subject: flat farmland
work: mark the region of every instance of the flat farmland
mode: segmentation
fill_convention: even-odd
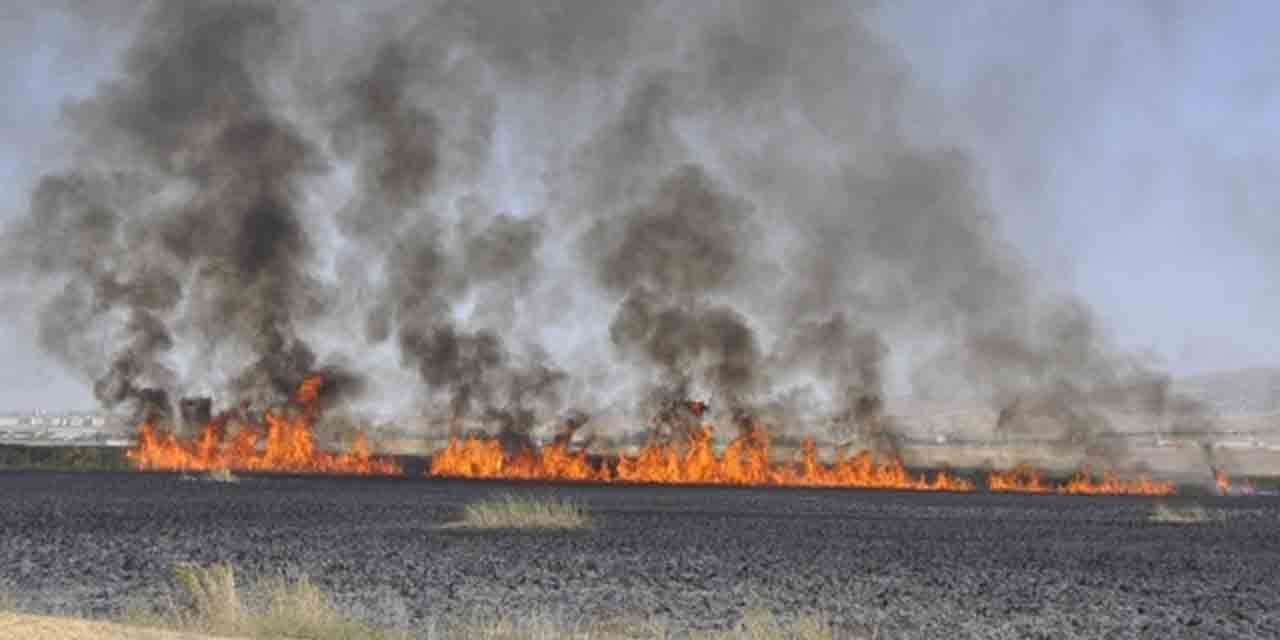
[[[0,582],[20,607],[44,613],[109,616],[131,603],[159,597],[174,562],[229,562],[248,575],[284,570],[308,574],[356,616],[413,629],[441,616],[486,611],[508,616],[555,615],[576,619],[628,616],[659,620],[677,629],[723,627],[749,608],[821,613],[851,633],[877,630],[880,638],[1056,638],[1133,637],[1273,638],[1280,634],[1280,499],[1268,496],[1151,498],[929,493],[761,488],[523,484],[407,478],[244,476],[235,484],[181,481],[177,474],[11,472],[0,474]],[[466,530],[446,527],[470,501],[508,490],[573,498],[586,506],[597,526],[581,531]],[[1187,524],[1152,519],[1158,502],[1171,509],[1198,508],[1203,517]]]

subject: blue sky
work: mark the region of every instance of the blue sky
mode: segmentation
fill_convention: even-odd
[[[1274,37],[1280,5],[1266,2],[986,2],[925,2],[886,3],[875,24],[911,66],[916,86],[934,99],[939,136],[977,154],[984,181],[1007,237],[1046,281],[1090,301],[1117,342],[1129,349],[1152,351],[1179,373],[1252,366],[1280,366],[1280,256],[1280,40]],[[29,187],[42,171],[59,167],[68,152],[58,126],[60,107],[67,99],[87,95],[110,74],[129,20],[105,21],[11,3],[0,9],[0,95],[7,96],[0,117],[0,218],[11,220],[25,207]],[[89,388],[40,354],[32,344],[24,310],[9,308],[0,325],[0,409],[92,407]]]

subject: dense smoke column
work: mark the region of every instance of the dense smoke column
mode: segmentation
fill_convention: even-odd
[[[465,420],[474,417],[491,424],[513,448],[524,444],[538,417],[536,409],[558,404],[556,387],[566,376],[550,365],[546,357],[524,358],[512,353],[499,329],[477,322],[468,327],[455,314],[457,302],[469,296],[512,300],[535,273],[542,232],[538,220],[507,215],[485,216],[459,205],[458,217],[439,212],[441,180],[453,192],[466,189],[468,178],[487,158],[491,124],[485,123],[487,98],[469,93],[475,78],[444,69],[430,31],[413,33],[378,46],[355,74],[341,83],[342,110],[333,123],[333,142],[356,165],[359,187],[356,196],[338,214],[338,227],[349,241],[354,260],[380,256],[380,270],[364,319],[366,339],[373,345],[393,338],[403,365],[417,373],[429,392],[447,392],[452,433],[457,434]],[[454,113],[442,117],[429,105],[443,93],[453,94],[475,112],[459,122]]]
[[[729,415],[772,407],[823,415],[841,439],[856,433],[891,452],[898,438],[888,397],[897,367],[908,367],[915,394],[984,398],[999,413],[998,432],[1051,437],[1110,459],[1123,452],[1107,434],[1110,413],[1132,410],[1173,422],[1195,414],[1169,397],[1167,378],[1110,345],[1088,306],[1050,289],[1002,238],[997,216],[981,189],[983,169],[966,150],[939,144],[902,56],[875,33],[873,8],[831,2],[710,4],[562,2],[443,2],[352,12],[304,4],[240,2],[153,5],[125,57],[120,75],[68,111],[85,159],[36,185],[29,216],[9,231],[5,262],[35,294],[41,346],[91,379],[104,405],[160,397],[143,389],[180,379],[222,353],[237,361],[232,387],[240,396],[283,396],[322,362],[303,333],[320,318],[351,316],[342,350],[387,346],[456,420],[482,419],[515,447],[581,377],[581,363],[528,327],[579,327],[603,343],[589,345],[596,385],[577,397],[588,411],[615,386],[640,388],[650,415],[704,394]],[[331,365],[324,399],[347,399],[365,386],[357,373]],[[351,175],[346,201],[316,206],[306,189],[322,179],[339,182]],[[540,176],[529,192],[507,193],[508,171]],[[329,281],[318,248],[333,240],[339,276]],[[183,367],[179,353],[198,349],[199,363]],[[565,305],[539,298],[558,290]]]
[[[843,312],[836,311],[828,318],[817,320],[799,320],[779,342],[769,364],[771,370],[780,372],[801,371],[827,382],[831,386],[838,409],[831,417],[832,435],[840,438],[858,436],[886,455],[896,455],[898,451],[898,437],[890,416],[885,414],[884,371],[888,348],[877,331],[855,325]]]
[[[298,334],[298,324],[322,312],[310,273],[311,244],[298,201],[298,180],[323,166],[312,145],[278,114],[264,90],[263,71],[291,38],[289,12],[280,5],[240,2],[154,5],[126,53],[121,75],[104,84],[95,96],[70,107],[70,118],[81,141],[81,162],[63,174],[44,178],[33,197],[31,216],[10,232],[10,259],[28,268],[44,285],[65,281],[63,292],[43,301],[42,343],[65,362],[93,378],[96,395],[105,406],[140,397],[143,387],[174,383],[164,358],[176,343],[175,327],[187,338],[245,353],[249,362],[231,382],[240,395],[285,395],[317,364],[314,352]],[[87,353],[83,345],[105,337],[108,353]]]
[[[760,349],[748,320],[728,305],[718,304],[712,296],[734,284],[744,240],[741,236],[750,212],[748,204],[719,191],[702,169],[691,165],[679,168],[662,180],[651,201],[624,212],[619,219],[600,222],[583,239],[598,262],[597,278],[606,289],[622,296],[610,324],[610,339],[622,353],[658,370],[659,378],[654,393],[660,406],[687,399],[694,382],[706,385],[723,404],[736,408],[751,400],[760,372]]]
[[[430,390],[447,390],[454,434],[466,418],[478,417],[494,425],[509,444],[524,443],[538,416],[538,409],[558,410],[558,386],[567,377],[541,352],[523,358],[511,352],[500,333],[488,328],[460,327],[450,312],[451,301],[475,288],[492,292],[534,267],[533,254],[539,235],[531,223],[501,216],[465,241],[462,256],[448,255],[435,242],[416,235],[398,244],[388,263],[387,308],[394,319],[386,324],[394,333],[403,365],[416,370]]]

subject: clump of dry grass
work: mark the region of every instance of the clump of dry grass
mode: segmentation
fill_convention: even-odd
[[[349,619],[336,608],[328,596],[305,577],[290,579],[279,577],[267,579],[248,587],[240,585],[232,568],[225,564],[202,566],[190,563],[178,563],[173,570],[179,591],[157,610],[132,609],[126,613],[124,623],[160,627],[217,635],[256,638],[291,638],[311,640],[387,640],[404,636]]]
[[[836,630],[827,617],[817,614],[800,615],[786,620],[763,608],[747,610],[737,624],[726,630],[685,632],[677,633],[651,618],[627,617],[605,621],[567,621],[548,614],[514,618],[498,615],[489,616],[477,614],[434,625],[428,632],[427,638],[465,638],[477,640],[557,640],[568,638],[587,640],[626,640],[680,638],[691,640],[831,640],[835,638],[859,638]]]
[[[435,620],[426,631],[426,636],[429,640],[463,638],[479,640],[559,640],[565,638],[600,640],[627,640],[645,638],[665,638],[670,636],[665,627],[651,619],[629,617],[612,619],[606,622],[573,620],[548,612],[537,613],[515,617],[498,612],[474,611],[468,614],[456,614],[447,618]]]
[[[179,477],[184,481],[196,481],[226,483],[237,483],[241,480],[230,469],[222,468],[207,471],[198,475],[185,474]]]
[[[230,469],[223,468],[221,469],[215,469],[206,473],[205,476],[210,481],[226,483],[239,483],[239,477],[234,475]]]
[[[695,634],[690,637],[702,640],[727,640],[731,638],[738,638],[750,640],[780,640],[784,639],[807,640],[833,640],[836,636],[830,620],[824,616],[817,614],[800,615],[790,620],[782,620],[767,609],[751,609],[746,611],[736,627],[724,632],[714,632],[704,635]]]
[[[211,632],[239,632],[246,624],[249,614],[242,601],[236,582],[234,571],[229,565],[221,564],[204,567],[190,563],[179,563],[173,567],[174,576],[180,587],[191,601],[188,609],[174,612],[183,627],[192,627]]]
[[[1149,516],[1149,521],[1164,523],[1178,523],[1182,524],[1207,522],[1216,519],[1209,512],[1199,505],[1195,505],[1179,508],[1173,507],[1162,501],[1155,503]]]
[[[179,563],[172,570],[178,589],[159,609],[131,609],[121,622],[135,626],[159,627],[219,636],[260,639],[337,640],[407,640],[409,633],[392,631],[357,622],[341,614],[329,597],[306,577],[291,579],[272,577],[252,585],[242,585],[230,565]],[[647,616],[622,616],[599,620],[569,620],[549,613],[518,616],[480,612],[440,619],[415,635],[430,639],[521,640],[559,640],[567,637],[588,640],[620,640],[678,638],[693,640],[826,640],[861,637],[837,631],[828,618],[819,614],[801,614],[785,619],[764,608],[748,609],[734,626],[720,631],[676,631]]]
[[[571,499],[502,493],[468,505],[463,510],[461,519],[448,525],[452,527],[487,529],[533,528],[538,529],[584,529],[592,526],[591,518],[580,504]]]

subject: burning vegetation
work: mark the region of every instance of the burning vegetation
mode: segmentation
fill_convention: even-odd
[[[975,489],[974,482],[943,468],[930,473],[911,473],[895,449],[883,454],[863,449],[850,457],[845,447],[837,447],[830,461],[822,461],[815,440],[805,438],[793,460],[776,462],[771,450],[771,439],[764,423],[740,412],[735,418],[739,434],[717,453],[714,443],[714,426],[704,420],[710,406],[702,401],[679,401],[670,403],[651,422],[650,439],[637,453],[590,457],[584,449],[572,447],[573,436],[582,421],[570,421],[552,442],[541,446],[526,441],[513,449],[494,436],[451,437],[446,447],[434,454],[427,475],[464,478],[536,480],[618,483],[834,487],[934,491],[969,492]],[[1025,464],[1006,472],[992,471],[988,476],[988,490],[1033,493],[1168,495],[1176,493],[1173,483],[1140,478],[1127,480],[1105,471],[1096,482],[1087,470],[1082,470],[1061,486],[1047,484],[1039,471]],[[874,411],[863,419],[876,418]]]
[[[798,460],[780,463],[771,462],[768,435],[758,428],[739,435],[717,455],[712,446],[713,427],[706,425],[682,446],[667,442],[648,443],[635,455],[616,455],[594,463],[583,450],[570,450],[567,441],[558,440],[545,446],[530,446],[508,454],[497,439],[484,437],[455,438],[432,458],[429,475],[468,478],[664,484],[708,484],[831,487],[964,492],[974,491],[974,483],[943,468],[932,473],[910,473],[898,457],[880,461],[872,452],[864,450],[848,458],[838,447],[832,462],[821,462],[815,442],[803,440]],[[1174,483],[1144,477],[1126,479],[1106,470],[1096,476],[1087,469],[1076,472],[1068,481],[1057,486],[1044,480],[1040,471],[1024,464],[1011,470],[989,472],[986,485],[990,491],[1047,494],[1167,496],[1177,493]]]
[[[834,463],[819,462],[817,448],[812,440],[803,441],[801,460],[789,463],[774,463],[770,456],[770,440],[764,428],[752,422],[717,455],[713,446],[714,427],[706,423],[685,438],[683,443],[650,441],[636,455],[618,455],[594,464],[583,450],[570,450],[568,439],[563,436],[544,446],[527,446],[510,455],[496,439],[481,437],[455,438],[431,460],[430,475],[455,477],[668,484],[713,484],[841,487],[924,490],[971,491],[974,483],[941,470],[931,476],[910,474],[898,458],[878,463],[871,452],[865,450],[848,459],[839,450]]]
[[[314,425],[319,413],[319,394],[325,379],[317,374],[307,377],[299,387],[292,401],[284,406],[272,407],[257,416],[246,407],[222,413],[207,420],[192,439],[180,439],[171,428],[163,424],[163,413],[156,411],[149,412],[139,428],[138,441],[126,454],[142,470],[208,471],[221,469],[276,472],[392,475],[401,473],[400,465],[390,459],[373,456],[363,433],[357,432],[346,452],[335,453],[319,449],[315,442]]]
[[[1120,478],[1110,471],[1103,470],[1095,480],[1094,474],[1088,469],[1078,471],[1064,483],[1056,485],[1044,480],[1040,471],[1024,463],[1006,471],[991,471],[987,477],[988,490],[1000,492],[1078,494],[1089,495],[1154,495],[1159,496],[1172,495],[1177,492],[1174,483],[1166,481],[1157,481],[1145,476],[1129,479]]]
[[[540,446],[526,441],[513,449],[499,437],[479,436],[451,437],[447,445],[433,455],[426,475],[438,477],[614,483],[832,487],[961,492],[974,491],[975,483],[944,468],[931,473],[910,473],[897,455],[883,460],[867,449],[850,456],[837,447],[832,461],[823,462],[813,439],[804,440],[794,461],[774,462],[767,428],[754,418],[738,417],[739,434],[718,453],[714,444],[714,426],[701,420],[708,407],[704,402],[689,401],[655,419],[652,439],[633,455],[589,456],[585,448],[572,446],[573,435],[585,420],[569,421],[553,442]],[[403,469],[393,460],[373,455],[363,433],[356,433],[349,448],[342,453],[318,449],[313,430],[319,411],[319,394],[325,380],[317,373],[305,378],[290,402],[255,415],[246,406],[209,418],[194,438],[182,439],[163,423],[163,415],[152,411],[140,425],[137,444],[126,454],[141,470],[207,471],[224,469],[260,472],[401,475]],[[1122,479],[1105,470],[1096,481],[1085,469],[1060,486],[1047,483],[1038,470],[1023,464],[1009,471],[988,473],[986,487],[992,491],[1035,493],[1141,495],[1174,495],[1174,484],[1147,478]],[[672,429],[671,423],[692,418],[699,422]]]
[[[88,381],[103,408],[165,404],[169,393],[213,386],[248,404],[214,416],[208,401],[182,402],[180,421],[165,411],[141,411],[138,443],[128,455],[142,469],[399,474],[395,462],[375,456],[360,433],[343,452],[322,449],[314,432],[338,361],[357,371],[385,371],[395,360],[420,386],[375,389],[360,401],[430,407],[461,424],[478,419],[501,425],[493,438],[456,434],[430,463],[433,476],[611,482],[826,486],[971,491],[975,484],[944,469],[920,474],[904,467],[895,426],[883,410],[895,373],[907,373],[914,394],[975,397],[1000,413],[997,431],[1107,449],[1105,461],[1124,459],[1107,414],[1137,412],[1165,425],[1196,418],[1196,407],[1174,403],[1166,377],[1143,358],[1117,350],[1087,304],[1040,280],[998,228],[999,213],[981,187],[982,159],[959,146],[928,144],[908,64],[849,3],[750,3],[730,12],[709,6],[688,12],[675,35],[666,3],[578,1],[550,13],[509,2],[403,3],[370,23],[321,3],[219,2],[149,3],[112,79],[67,107],[74,161],[34,183],[28,212],[7,226],[0,247],[6,281],[32,311],[41,349]],[[528,436],[534,426],[568,410],[592,411],[651,396],[678,399],[658,411],[650,441],[637,452],[593,457],[573,445],[573,428],[541,447]],[[736,415],[737,438],[717,448],[703,394],[746,408],[773,406],[832,417],[834,438],[856,428],[869,451],[821,454],[813,440],[780,462],[763,423]],[[987,489],[1039,493],[1168,493],[1168,483],[1081,474],[1059,487],[1032,469],[990,473]],[[197,433],[180,438],[175,422]]]
[[[1224,471],[1218,468],[1212,468],[1213,472],[1215,487],[1219,495],[1226,496],[1254,495],[1257,491],[1251,481],[1246,480],[1238,483],[1232,481],[1229,475]]]

